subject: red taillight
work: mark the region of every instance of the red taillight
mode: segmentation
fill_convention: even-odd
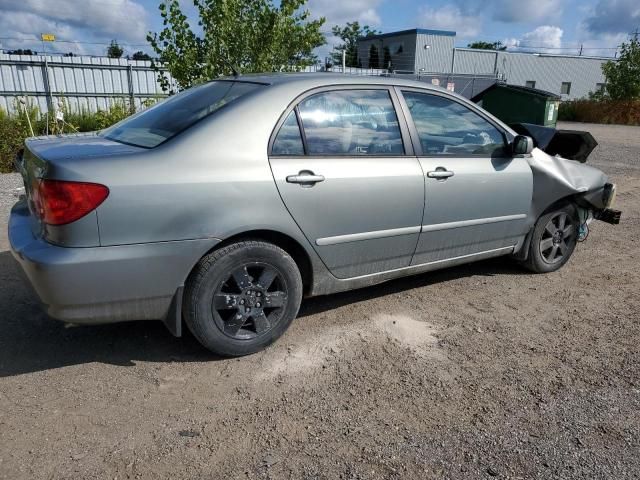
[[[63,225],[76,221],[95,209],[107,198],[109,191],[106,186],[98,184],[81,182],[50,180],[45,179],[40,182],[34,202],[39,215],[44,223],[52,225]]]

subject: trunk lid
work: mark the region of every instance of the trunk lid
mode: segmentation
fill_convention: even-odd
[[[98,157],[107,157],[135,153],[146,149],[116,142],[99,136],[96,132],[86,134],[78,134],[59,136],[46,136],[29,138],[25,142],[25,147],[17,156],[15,162],[17,171],[22,175],[25,190],[25,194],[32,220],[32,231],[35,236],[45,236],[45,227],[38,213],[37,203],[38,185],[42,178],[52,178],[60,180],[77,180],[79,179],[60,178],[60,173],[65,171],[65,164]],[[88,177],[85,181],[92,181]]]

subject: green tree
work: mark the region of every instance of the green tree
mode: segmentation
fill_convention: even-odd
[[[132,55],[132,59],[135,60],[151,60],[151,57],[147,54],[142,51],[137,51]]]
[[[110,58],[121,58],[124,52],[123,48],[118,44],[116,40],[112,40],[108,48],[107,49],[107,56]]]
[[[491,50],[505,51],[507,48],[501,41],[491,42],[479,41],[468,44],[468,48],[476,49]]]
[[[358,53],[357,42],[359,38],[368,37],[379,34],[379,32],[371,28],[367,25],[361,26],[357,20],[353,22],[347,22],[345,26],[341,27],[337,25],[332,28],[333,35],[341,39],[343,43],[334,47],[331,57],[334,64],[342,65],[342,52],[345,51],[345,58],[346,66],[351,67],[357,67],[362,65],[358,58]]]
[[[380,63],[379,52],[377,46],[374,44],[372,44],[369,50],[369,55],[368,68],[375,69],[380,68]]]
[[[172,87],[166,74],[160,70],[160,64],[168,70],[180,89],[187,88],[194,84],[237,72],[246,73],[284,71],[297,71],[316,62],[314,49],[324,44],[325,40],[320,30],[326,19],[311,20],[309,11],[302,9],[307,0],[281,0],[277,7],[272,0],[193,0],[199,16],[197,29],[192,29],[180,6],[180,0],[165,0],[159,6],[164,28],[158,33],[150,32],[147,38],[158,57],[158,63],[152,59],[152,64],[158,73],[163,90],[171,92]]]
[[[605,90],[602,95],[615,100],[628,100],[640,98],[640,42],[638,34],[633,34],[629,41],[622,44],[620,48],[620,54],[617,61],[608,61],[602,65],[602,70],[606,80]]]
[[[37,52],[33,51],[30,49],[18,49],[16,50],[11,50],[7,52],[8,54],[13,55],[31,55],[29,56],[37,55]]]

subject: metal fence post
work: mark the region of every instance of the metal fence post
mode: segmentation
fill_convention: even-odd
[[[128,88],[130,104],[130,109],[131,113],[134,113],[136,109],[135,104],[135,100],[133,82],[133,67],[130,62],[128,65],[127,72]]]
[[[46,56],[43,56],[43,61],[41,65],[42,70],[43,74],[43,82],[44,86],[48,112],[52,113],[55,109],[53,104],[53,100],[51,91],[49,74],[48,65],[48,61]]]

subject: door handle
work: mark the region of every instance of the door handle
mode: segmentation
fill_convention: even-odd
[[[445,180],[450,177],[454,176],[454,172],[446,170],[446,168],[442,167],[437,167],[435,171],[431,171],[427,172],[427,176],[430,178],[434,178],[440,180]]]
[[[286,177],[287,183],[294,183],[299,184],[303,187],[311,187],[317,183],[324,181],[326,178],[322,175],[315,175],[312,171],[304,170],[295,175],[291,175]]]

